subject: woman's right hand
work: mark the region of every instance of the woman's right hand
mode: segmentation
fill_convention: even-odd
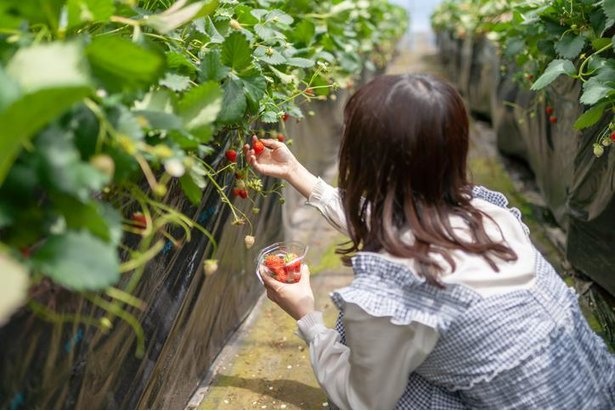
[[[309,172],[295,157],[286,145],[276,140],[268,139],[261,140],[266,149],[257,156],[249,144],[244,145],[243,150],[246,160],[251,167],[258,172],[265,175],[283,179],[287,181],[301,194],[308,199],[318,181],[316,176]],[[253,135],[252,142],[252,147],[258,139]]]
[[[243,150],[248,163],[253,169],[260,173],[265,175],[288,180],[298,164],[298,162],[287,146],[279,141],[271,139],[264,139],[260,140],[266,148],[261,154],[257,156],[249,144],[244,145]],[[256,136],[252,137],[252,146],[258,140]]]

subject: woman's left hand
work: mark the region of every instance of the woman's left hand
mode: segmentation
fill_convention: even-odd
[[[265,273],[261,274],[262,279],[267,292],[267,297],[278,305],[292,317],[297,321],[307,314],[315,310],[315,306],[313,292],[310,285],[310,274],[307,265],[303,264],[301,268],[301,278],[299,282],[291,284],[281,283]]]

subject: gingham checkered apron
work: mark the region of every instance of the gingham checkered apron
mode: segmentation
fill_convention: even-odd
[[[437,329],[441,336],[435,348],[420,367],[409,376],[407,387],[397,404],[397,409],[464,409],[468,408],[513,409],[615,409],[615,355],[609,353],[603,341],[589,327],[581,313],[575,292],[566,286],[549,263],[535,250],[535,256],[519,256],[535,259],[536,279],[534,287],[485,298],[463,285],[449,283],[444,289],[436,288],[403,266],[371,253],[358,253],[353,259],[354,279],[351,285],[332,293],[332,299],[341,311],[336,328],[344,344],[343,312],[345,303],[357,304],[370,315],[391,318],[391,323],[404,325],[416,321]],[[508,202],[502,194],[476,186],[472,194],[505,208]],[[520,219],[519,210],[510,210]]]

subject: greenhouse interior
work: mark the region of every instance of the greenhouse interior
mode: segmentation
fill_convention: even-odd
[[[615,109],[615,0],[2,0],[0,10],[0,407],[13,409],[615,409]]]

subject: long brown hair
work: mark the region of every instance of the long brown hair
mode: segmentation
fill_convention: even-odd
[[[494,241],[487,235],[483,223],[486,215],[471,205],[471,186],[466,175],[466,161],[468,150],[468,117],[462,98],[452,86],[430,75],[381,75],[359,89],[349,100],[344,111],[345,124],[339,157],[339,186],[350,238],[349,247],[337,249],[348,265],[351,255],[358,251],[386,251],[396,256],[415,259],[420,272],[430,283],[440,285],[439,276],[444,270],[430,253],[440,254],[453,270],[456,268],[450,251],[458,250],[482,256],[494,270],[499,271],[493,257],[509,261],[517,260],[517,254],[504,243]],[[452,228],[450,219],[458,215],[467,225],[471,239],[463,239]],[[409,228],[415,239],[409,244],[400,240],[403,230]]]

